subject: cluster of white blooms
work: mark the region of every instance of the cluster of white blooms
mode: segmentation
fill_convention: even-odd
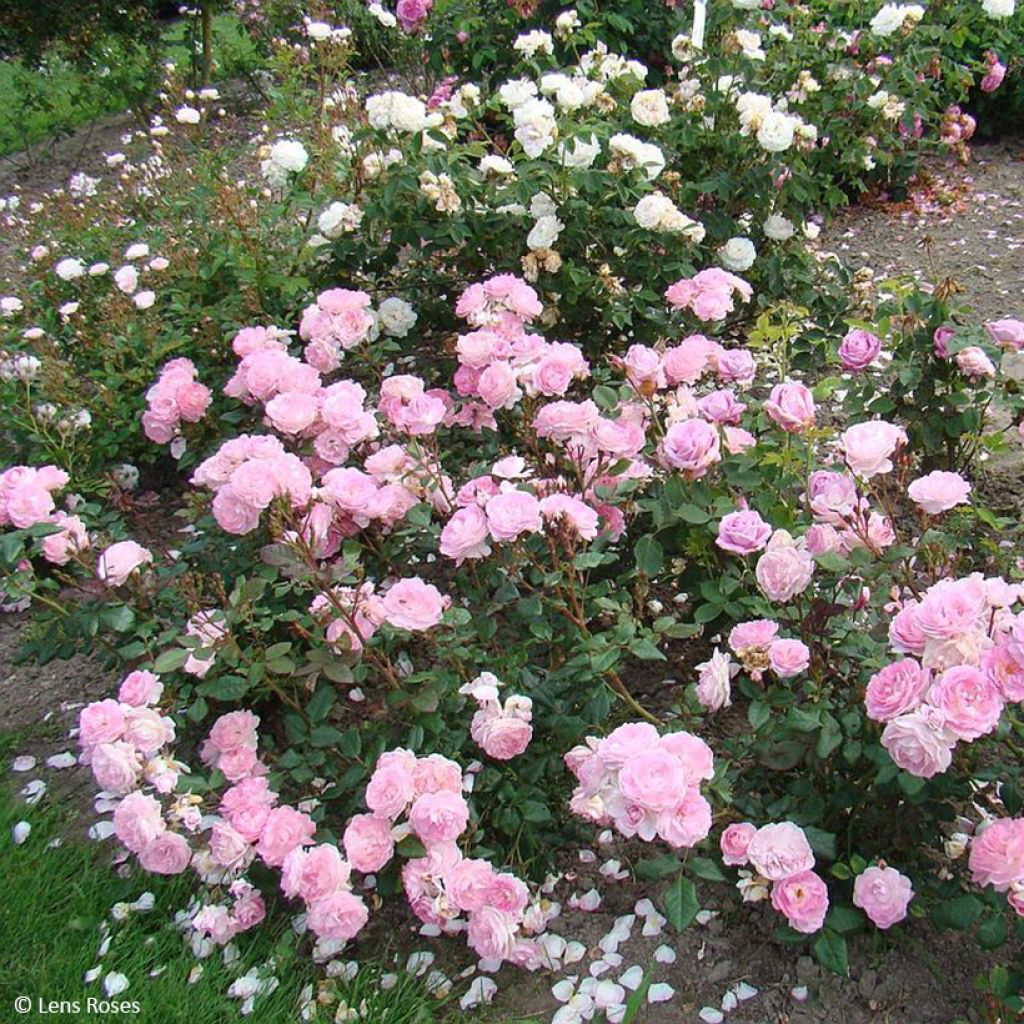
[[[656,127],[669,122],[671,117],[666,96],[662,89],[640,90],[633,96],[630,109],[634,121],[645,127]]]
[[[527,238],[527,247],[534,251],[552,250],[565,226],[563,222],[558,219],[557,212],[557,206],[550,196],[545,193],[538,193],[532,198],[529,211],[535,222]]]
[[[553,40],[550,34],[541,30],[533,30],[517,37],[513,44],[513,49],[528,59],[534,57],[538,52],[550,55],[553,53]]]
[[[595,135],[591,134],[586,141],[581,137],[574,138],[569,142],[562,142],[558,148],[559,161],[563,166],[573,168],[588,168],[592,166],[601,152],[600,143]]]
[[[737,29],[732,35],[731,40],[744,56],[751,60],[762,61],[766,60],[766,53],[762,46],[762,39],[758,33],[744,29]]]
[[[618,133],[609,138],[609,148],[621,168],[627,170],[638,168],[643,170],[648,180],[654,180],[659,176],[665,165],[665,158],[661,148],[651,143],[647,143],[626,133]]]
[[[555,24],[555,34],[558,39],[565,40],[570,38],[581,25],[581,21],[576,10],[572,9],[561,12],[557,17]]]
[[[438,175],[430,171],[423,171],[419,177],[419,190],[429,201],[433,202],[437,211],[449,214],[457,213],[462,207],[462,203],[451,177],[447,174]]]
[[[355,203],[350,204],[339,201],[334,201],[320,214],[317,223],[319,235],[311,239],[311,244],[324,244],[328,241],[335,240],[344,234],[356,231],[359,227],[364,216],[364,211]]]
[[[670,198],[658,190],[641,198],[634,208],[633,214],[638,226],[649,230],[682,235],[692,242],[699,244],[705,238],[705,229],[701,224],[689,218],[679,210]]]
[[[588,76],[593,76],[604,83],[628,77],[632,77],[641,82],[647,80],[648,68],[639,61],[626,59],[620,55],[609,52],[605,44],[599,41],[593,49],[583,54],[579,63],[581,71]]]
[[[916,25],[923,18],[925,11],[924,7],[919,5],[906,5],[885,3],[870,21],[870,28],[875,34],[884,37],[892,34],[904,27]]]
[[[75,198],[87,198],[96,195],[100,179],[88,175],[83,172],[77,172],[71,175],[68,184],[68,193]]]
[[[261,171],[268,184],[276,188],[284,187],[287,183],[290,175],[300,173],[307,166],[309,158],[307,150],[300,141],[288,139],[281,139],[272,144],[261,163]]]
[[[992,18],[1000,19],[1012,17],[1015,12],[1015,4],[1016,0],[983,0],[982,4],[982,8],[985,14]]]
[[[418,317],[412,305],[399,297],[389,297],[380,304],[377,313],[379,325],[384,334],[392,337],[401,338],[406,337],[417,321]]]
[[[315,43],[331,42],[336,43],[343,43],[348,41],[352,35],[351,29],[344,27],[334,27],[325,22],[312,20],[304,16],[305,33],[310,40]]]
[[[0,380],[15,380],[28,383],[34,380],[38,377],[42,365],[40,360],[36,357],[26,353],[21,353],[9,357],[0,361]]]
[[[785,217],[779,214],[771,214],[764,222],[763,227],[763,231],[766,237],[772,240],[779,241],[783,241],[787,240],[795,234],[795,227],[792,221]]]
[[[511,180],[515,179],[515,168],[513,163],[506,158],[495,154],[487,154],[481,158],[479,165],[480,172],[486,178]]]
[[[408,133],[415,133],[440,124],[443,118],[438,112],[428,113],[426,105],[419,99],[399,91],[387,91],[382,93],[369,96],[364,103],[369,124],[376,129],[394,129]]]
[[[363,157],[361,164],[363,173],[367,180],[372,180],[378,177],[388,168],[403,161],[403,157],[401,151],[397,149],[391,149],[384,153],[372,152]]]
[[[540,82],[540,92],[545,96],[552,98],[559,109],[569,112],[591,107],[606,95],[604,83],[591,80],[580,74],[569,75],[561,72],[550,72],[543,75]]]
[[[740,134],[745,136],[754,135],[762,148],[768,152],[782,152],[790,148],[797,140],[811,145],[817,138],[817,127],[803,121],[798,115],[792,114],[773,103],[770,97],[757,93],[748,92],[737,95],[735,103],[741,126]]]
[[[867,99],[867,106],[880,111],[885,120],[896,121],[902,115],[906,108],[906,104],[898,100],[885,90],[880,90]]]
[[[367,10],[384,28],[393,28],[397,27],[397,19],[394,14],[388,11],[378,2],[373,2],[368,5]]]
[[[514,108],[513,115],[515,126],[515,137],[529,158],[536,159],[556,141],[557,129],[554,107],[546,99],[532,98]]]

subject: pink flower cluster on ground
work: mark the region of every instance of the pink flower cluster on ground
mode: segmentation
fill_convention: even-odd
[[[211,390],[196,379],[197,370],[190,359],[178,358],[167,363],[162,369],[156,383],[146,392],[147,409],[142,416],[143,429],[147,438],[158,444],[170,443],[180,432],[181,421],[194,423],[199,421],[207,410],[212,399]]]
[[[867,685],[865,703],[868,716],[884,725],[881,742],[899,768],[927,779],[948,769],[957,742],[970,742],[996,730],[1006,702],[1024,701],[1024,614],[1011,611],[1023,599],[1020,585],[1008,583],[1001,578],[973,574],[965,578],[940,580],[918,598],[908,597],[893,604],[888,639],[893,650],[906,656],[874,674]]]
[[[711,808],[699,787],[714,776],[713,755],[706,743],[695,735],[683,731],[660,736],[652,724],[631,722],[618,728],[604,738],[588,737],[585,744],[576,746],[565,755],[565,763],[578,781],[569,805],[572,812],[598,825],[612,825],[624,836],[649,842],[658,837],[674,848],[690,848],[705,839],[711,828]]]
[[[767,883],[771,884],[771,901],[774,908],[785,916],[791,927],[805,934],[816,932],[823,926],[829,903],[827,884],[814,872],[815,857],[803,829],[790,821],[758,827],[746,822],[727,826],[720,838],[720,847],[725,865],[751,869],[741,872],[738,886],[746,903],[767,897]]]
[[[719,268],[709,268],[699,272],[691,278],[678,280],[666,290],[666,301],[675,309],[689,309],[701,321],[721,320],[734,310],[734,295],[738,295],[744,303],[752,298],[753,290],[747,282],[735,275]]]
[[[353,868],[368,872],[381,870],[393,857],[395,836],[412,832],[426,848],[424,856],[407,861],[402,869],[402,882],[412,910],[423,921],[449,932],[465,930],[470,947],[482,958],[499,962],[505,960],[534,969],[541,965],[540,949],[527,936],[541,934],[558,907],[546,909],[531,899],[528,887],[512,874],[497,872],[487,861],[463,857],[456,843],[469,823],[469,809],[462,795],[462,771],[455,762],[436,754],[420,758],[408,750],[398,749],[381,754],[367,787],[366,801],[371,813],[353,817],[344,834],[345,849]]]
[[[459,692],[471,696],[478,704],[470,729],[471,736],[488,756],[496,760],[509,760],[523,753],[527,748],[532,738],[532,699],[521,695],[511,695],[502,702],[499,695],[499,687],[503,684],[491,673],[485,671],[469,683],[461,687]]]

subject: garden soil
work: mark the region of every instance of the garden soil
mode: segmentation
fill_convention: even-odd
[[[643,1007],[636,1024],[695,1023],[702,1008],[719,1006],[728,989],[742,981],[759,991],[725,1016],[729,1024],[942,1024],[992,1020],[973,981],[989,962],[973,940],[956,933],[940,934],[918,921],[900,927],[897,943],[880,934],[851,943],[851,977],[839,978],[772,942],[777,916],[765,905],[736,909],[729,887],[701,883],[700,905],[720,914],[675,936],[668,927],[660,936],[641,937],[641,921],[634,923],[633,936],[619,947],[622,966],[602,976],[612,980],[633,963],[653,967],[653,981],[671,984],[676,994],[670,1002]],[[852,267],[869,266],[879,276],[914,272],[929,278],[954,276],[964,289],[963,297],[985,318],[1024,314],[1024,274],[1020,271],[1024,234],[1024,144],[1005,141],[977,147],[970,166],[933,165],[907,200],[898,204],[874,202],[849,211],[822,237],[820,247],[837,252]],[[21,637],[31,627],[25,614],[0,616],[0,732],[15,732],[19,743],[13,754],[33,754],[41,763],[33,774],[46,776],[52,792],[81,801],[84,821],[88,821],[90,784],[82,768],[55,772],[42,767],[46,757],[74,747],[66,738],[82,703],[110,695],[115,682],[95,659],[78,658],[41,667],[15,663]],[[603,897],[598,911],[567,910],[552,928],[588,945],[588,955],[571,969],[583,977],[600,954],[597,945],[620,915],[631,913],[640,892],[630,881],[613,882],[599,875],[599,866],[612,857],[628,867],[639,851],[624,843],[595,849],[596,860],[586,864],[571,852],[557,896],[566,905],[570,894],[596,887]],[[129,124],[124,118],[101,122],[90,137],[81,131],[52,148],[46,159],[0,166],[0,194],[19,186],[28,200],[65,183],[72,171],[102,171],[102,152],[112,150]],[[556,976],[504,970],[496,978],[500,989],[494,1003],[478,1017],[491,1024],[528,1019],[547,1020],[558,1004],[549,992]],[[1017,455],[992,460],[984,486],[1001,512],[1019,510],[1022,467]],[[387,915],[392,935],[406,927],[408,949],[434,949],[443,967],[465,964],[465,944],[422,939],[408,920]],[[677,953],[674,964],[654,963],[654,950],[665,943]],[[13,266],[9,255],[0,251],[0,278]],[[1004,962],[1022,951],[1003,948],[997,959]],[[806,986],[807,1001],[794,999],[792,989]],[[365,946],[375,948],[372,926]]]

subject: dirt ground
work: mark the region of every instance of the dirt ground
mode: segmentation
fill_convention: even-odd
[[[765,905],[736,909],[729,885],[702,885],[701,905],[721,914],[676,936],[667,926],[662,934],[643,938],[639,919],[618,949],[623,961],[601,977],[615,981],[632,964],[653,968],[653,981],[669,983],[677,992],[670,1002],[644,1008],[637,1020],[643,1024],[695,1023],[702,1007],[719,1007],[727,991],[742,981],[758,992],[725,1015],[729,1024],[948,1024],[989,1019],[972,982],[987,962],[975,943],[956,935],[939,935],[919,922],[900,927],[897,942],[881,934],[851,944],[851,978],[841,980],[775,944],[770,937],[778,917]],[[956,277],[965,289],[964,297],[986,318],[1024,315],[1024,283],[1019,252],[1024,243],[1024,144],[1013,142],[978,147],[970,167],[935,167],[928,184],[902,205],[852,209],[822,237],[822,247],[836,251],[853,266],[871,266],[877,274],[912,272]],[[43,777],[53,790],[81,802],[87,818],[90,783],[83,769],[52,770],[45,766],[45,758],[75,747],[68,735],[82,703],[111,695],[115,683],[96,661],[82,658],[41,667],[13,662],[28,621],[25,615],[0,616],[0,732],[17,732],[16,754],[37,757],[37,767],[19,778]],[[566,904],[570,895],[597,887],[603,902],[595,913],[568,909],[552,928],[587,944],[588,952],[580,962],[558,975],[501,971],[497,999],[480,1019],[497,1024],[530,1016],[546,1021],[558,1005],[549,990],[558,979],[574,972],[582,978],[602,956],[598,942],[642,895],[656,897],[657,887],[607,881],[597,868],[611,857],[628,862],[630,851],[612,846],[593,849],[594,862],[578,864],[555,896]],[[105,172],[101,153],[115,149],[131,122],[125,117],[107,120],[60,143],[31,162],[0,163],[0,196],[18,185],[27,196],[64,184],[72,171]],[[408,924],[408,947],[437,951],[440,960],[466,958],[461,940],[425,940]],[[665,943],[677,954],[673,964],[654,963],[654,950]],[[807,986],[807,1002],[798,1002],[791,993],[795,986]],[[1010,470],[1019,477],[1019,461]]]

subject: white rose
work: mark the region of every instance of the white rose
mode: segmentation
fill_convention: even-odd
[[[631,102],[631,113],[633,118],[637,123],[647,127],[653,127],[667,123],[671,118],[666,97],[662,90],[641,90],[635,94]]]
[[[131,265],[124,265],[117,270],[114,274],[114,280],[117,287],[126,294],[131,294],[137,289],[138,283],[138,273],[135,267]]]
[[[521,53],[528,59],[533,57],[536,53],[541,52],[549,55],[553,53],[553,41],[551,35],[541,30],[534,30],[517,37],[513,45],[513,49]]]
[[[535,220],[545,216],[554,216],[557,212],[557,205],[554,201],[547,193],[539,192],[532,197],[530,202],[529,209],[531,215]]]
[[[384,333],[393,337],[405,337],[417,321],[417,315],[411,304],[398,297],[390,297],[381,303],[378,312],[381,327]]]
[[[786,114],[770,110],[763,118],[757,132],[757,140],[764,150],[771,152],[782,152],[789,148],[793,142],[796,123],[794,118]]]
[[[178,122],[184,124],[198,124],[201,118],[200,111],[190,106],[182,106],[176,110],[175,117]]]
[[[725,269],[735,272],[742,272],[748,270],[754,263],[756,256],[756,250],[750,239],[736,236],[730,239],[718,251],[719,261]]]
[[[309,21],[306,25],[306,33],[309,38],[315,41],[323,41],[329,39],[332,34],[332,29],[330,25],[323,22],[313,21]]]
[[[356,230],[362,220],[363,212],[358,206],[337,201],[330,204],[318,217],[318,230],[328,239],[336,239],[346,232]]]
[[[735,9],[744,10],[755,10],[761,8],[761,0],[732,0],[732,5]]]
[[[790,220],[779,214],[772,214],[765,221],[763,226],[764,234],[770,239],[778,241],[784,241],[792,237],[795,232],[795,226]]]
[[[982,8],[985,14],[992,18],[1008,18],[1014,15],[1015,9],[1015,0],[983,0],[982,4]]]
[[[634,218],[639,226],[648,230],[658,230],[663,219],[670,211],[675,209],[674,205],[668,197],[659,192],[655,192],[640,199],[633,210]]]
[[[56,264],[55,271],[58,277],[65,281],[70,281],[82,276],[85,274],[85,268],[82,260],[75,258],[65,258]]]
[[[532,250],[549,249],[553,247],[565,225],[554,215],[548,214],[538,219],[527,237],[527,245]]]
[[[269,158],[275,166],[287,172],[298,173],[302,171],[308,163],[308,154],[301,142],[286,139],[277,141],[272,145]]]
[[[803,233],[807,239],[814,240],[819,236],[821,228],[815,222],[805,222],[802,228]]]
[[[501,86],[498,92],[500,101],[509,111],[513,111],[527,102],[537,96],[537,87],[535,83],[526,79],[509,80]]]
[[[558,149],[561,165],[569,167],[579,167],[588,168],[592,166],[600,152],[600,144],[595,135],[591,135],[588,143],[581,138],[572,139],[572,149],[565,143],[561,144]]]
[[[486,155],[481,159],[479,167],[482,174],[486,177],[497,177],[514,175],[515,171],[514,166],[510,161],[503,157],[495,155]]]

